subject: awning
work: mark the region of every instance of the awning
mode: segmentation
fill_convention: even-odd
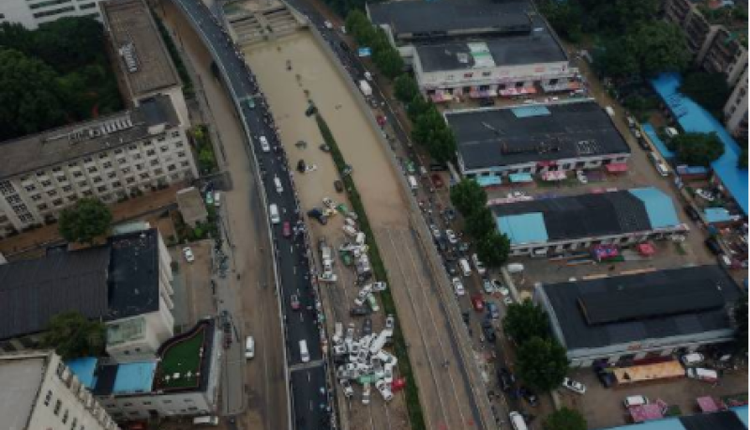
[[[710,396],[703,396],[705,397],[700,397],[696,399],[700,411],[704,413],[709,412],[715,412],[720,410],[720,406],[718,402],[714,398]]]
[[[500,177],[493,175],[489,176],[480,176],[475,178],[476,182],[482,187],[487,187],[498,186],[502,184],[502,180]]]
[[[537,92],[536,88],[532,86],[526,87],[513,87],[504,89],[499,91],[499,94],[506,97],[532,94],[536,94]]]
[[[544,160],[546,161],[541,161],[537,162],[537,166],[540,167],[550,167],[557,166],[557,161],[555,160]]]
[[[655,248],[654,248],[653,244],[649,243],[642,243],[637,245],[637,249],[639,253],[643,256],[651,256],[655,254],[656,252]]]
[[[511,183],[522,183],[533,182],[533,178],[531,174],[529,173],[517,173],[513,174],[507,175]]]
[[[547,171],[549,172],[544,172],[542,175],[542,179],[545,181],[560,181],[565,180],[567,176],[565,171]]]
[[[595,258],[599,261],[601,261],[617,257],[620,255],[619,250],[617,245],[609,244],[600,244],[592,247],[592,253]]]
[[[610,163],[605,166],[606,171],[610,173],[620,173],[627,172],[629,166],[625,163]]]
[[[453,95],[446,92],[437,92],[435,93],[430,95],[431,100],[435,103],[447,102],[453,100]]]
[[[469,93],[469,97],[475,99],[484,98],[488,98],[497,96],[497,91],[495,90],[490,89],[486,90],[480,90],[476,88],[472,88]]]
[[[662,410],[660,406],[656,404],[645,404],[647,405],[637,406],[629,408],[629,412],[634,423],[640,423],[646,421],[655,420],[659,419],[664,418]]]

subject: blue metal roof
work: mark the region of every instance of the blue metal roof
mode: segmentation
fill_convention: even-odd
[[[533,182],[533,178],[531,174],[529,173],[514,173],[508,175],[510,182],[514,183]]]
[[[511,244],[516,245],[528,243],[546,243],[549,239],[544,220],[543,214],[539,212],[497,217],[496,222],[500,231],[509,237]]]
[[[552,115],[550,111],[547,107],[543,106],[523,106],[510,109],[517,118],[525,118],[532,117],[545,116]]]
[[[730,408],[732,411],[736,413],[739,418],[744,424],[747,428],[748,426],[748,405],[747,405],[739,407],[731,408]]]
[[[154,360],[149,362],[142,362],[119,364],[116,377],[112,391],[112,394],[121,394],[142,392],[145,393],[150,392],[152,388],[155,371],[157,364]]]
[[[607,430],[687,430],[687,428],[681,421],[681,417],[672,417],[659,420],[649,421],[643,423],[607,428]],[[748,428],[748,406],[741,406],[729,409],[736,414],[740,421]],[[692,416],[688,416],[684,418],[689,421]],[[709,412],[707,415],[711,415]]]
[[[668,107],[683,129],[687,132],[708,133],[715,132],[725,147],[724,155],[712,163],[712,168],[735,199],[746,215],[748,214],[748,170],[738,168],[737,164],[741,151],[739,145],[719,122],[708,112],[691,99],[678,92],[681,81],[680,75],[675,73],[668,73],[651,80],[652,85]]]
[[[672,201],[667,194],[656,188],[650,187],[648,188],[632,189],[628,191],[643,202],[652,228],[661,228],[675,226],[681,224]]]
[[[726,208],[718,207],[716,208],[705,208],[704,211],[705,216],[708,223],[712,223],[727,222],[732,220],[732,217],[729,211]]]
[[[656,147],[663,157],[668,159],[675,157],[675,153],[668,148],[658,135],[656,131],[650,123],[645,123],[647,124],[642,124],[642,128],[651,141]]]
[[[94,357],[85,357],[68,360],[65,363],[87,389],[92,389],[96,384],[97,377],[96,379],[95,371],[98,363],[98,359]]]
[[[502,180],[499,176],[491,175],[489,176],[480,176],[475,178],[476,182],[482,187],[496,186],[502,184]]]

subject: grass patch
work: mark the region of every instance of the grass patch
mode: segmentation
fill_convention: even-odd
[[[387,273],[371,228],[363,203],[352,178],[348,175],[344,176],[343,172],[347,165],[343,156],[327,124],[320,115],[316,115],[316,120],[322,136],[325,142],[331,149],[331,154],[335,165],[342,177],[349,200],[355,213],[357,214],[360,230],[366,234],[369,248],[368,253],[375,278],[382,281],[388,282]],[[414,379],[403,334],[400,329],[400,324],[396,324],[396,328],[393,337],[393,343],[394,351],[397,357],[401,376],[405,378],[407,383],[405,392],[407,409],[412,429],[417,430],[425,430],[426,428],[419,398],[419,392]],[[384,311],[388,314],[392,314],[398,319],[396,308],[389,289],[380,293]]]
[[[206,334],[205,327],[190,337],[168,347],[163,353],[158,372],[161,377],[160,386],[166,389],[188,388],[197,387],[199,380],[199,376],[201,361],[200,350],[204,342]],[[175,373],[180,373],[180,378],[176,379],[172,378]],[[165,377],[171,377],[168,382]]]

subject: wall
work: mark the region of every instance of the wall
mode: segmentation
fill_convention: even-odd
[[[746,63],[744,72],[738,81],[723,110],[726,120],[726,128],[734,137],[747,138],[748,97],[748,72]]]
[[[610,163],[625,163],[630,159],[630,154],[606,154],[593,157],[582,157],[556,160],[557,164],[558,170],[568,171],[578,169],[595,169]],[[478,176],[499,175],[505,176],[515,173],[530,173],[534,174],[546,172],[550,170],[548,167],[539,167],[536,162],[493,167],[482,169],[476,169],[466,170],[459,152],[458,157],[458,163],[462,174],[468,177]]]

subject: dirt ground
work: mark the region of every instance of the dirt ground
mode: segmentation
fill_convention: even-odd
[[[178,263],[178,270],[174,273],[173,292],[175,326],[187,329],[196,323],[201,317],[216,314],[216,308],[211,288],[211,253],[212,241],[205,240],[188,244],[195,256],[195,262],[189,263],[185,260],[182,254],[183,245],[168,249],[173,260]]]

